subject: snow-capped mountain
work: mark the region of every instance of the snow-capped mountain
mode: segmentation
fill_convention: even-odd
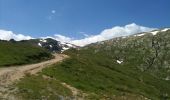
[[[39,43],[38,41],[37,45],[46,49],[52,52],[62,52],[71,48],[77,48],[78,46],[68,43],[58,41],[54,39],[50,38],[45,38],[47,39],[38,39]]]
[[[161,32],[165,32],[169,30],[170,30],[170,28],[163,28],[165,29],[156,30],[149,32],[139,33],[132,36],[142,36],[148,34],[157,35],[157,33]]]
[[[60,42],[60,46],[62,47],[61,53],[62,52],[71,48],[78,48],[78,46],[76,46],[76,45],[64,42]]]
[[[101,45],[105,45],[105,43],[106,41],[111,42],[113,42],[114,40],[115,43],[122,39],[134,38],[141,37],[147,35],[155,36],[162,33],[170,31],[170,28],[162,28],[164,29],[159,29],[148,32],[137,33],[132,35],[127,36],[123,36],[110,39],[111,40],[100,41],[95,43],[89,44],[90,45],[97,45],[95,44]],[[87,46],[89,45],[86,46],[84,47],[88,47]]]

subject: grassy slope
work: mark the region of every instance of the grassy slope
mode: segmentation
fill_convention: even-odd
[[[41,48],[37,47],[27,44],[23,43],[18,43],[20,42],[14,43],[10,42],[0,41],[0,66],[6,66],[19,65],[31,63],[34,63],[47,59],[49,59],[51,56],[52,55],[45,50]]]
[[[123,96],[129,98],[130,100],[143,99],[146,97],[154,100],[158,100],[163,99],[163,100],[170,99],[170,81],[163,79],[170,74],[168,70],[170,69],[170,68],[166,66],[169,66],[170,61],[169,60],[170,51],[169,53],[170,48],[169,46],[170,42],[169,37],[170,37],[169,32],[159,34],[153,37],[153,36],[149,34],[141,37],[133,37],[122,39],[116,39],[108,41],[98,44],[93,44],[83,48],[80,50],[72,49],[64,52],[71,57],[62,63],[54,65],[52,67],[44,69],[41,74],[45,75],[50,77],[67,83],[83,91],[89,95],[88,99],[99,99],[103,98],[118,99]],[[22,90],[23,86],[26,82],[30,84],[34,81],[22,81],[18,83],[19,90]],[[123,60],[123,64],[118,64],[115,60]],[[35,90],[29,84],[27,88],[35,92]],[[41,84],[39,81],[37,85]],[[47,89],[44,91],[48,91]]]
[[[72,95],[71,91],[60,84],[60,82],[56,80],[48,78],[43,77],[42,75],[34,76],[27,75],[25,78],[21,79],[21,81],[15,85],[18,87],[19,87],[19,91],[18,91],[13,94],[18,96],[16,97],[21,100],[61,100],[62,98],[66,98],[70,99]]]

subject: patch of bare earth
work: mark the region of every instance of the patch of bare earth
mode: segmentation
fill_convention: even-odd
[[[66,58],[68,58],[68,56],[63,54],[54,54],[55,58],[47,61],[42,62],[35,64],[25,65],[21,66],[9,67],[0,68],[0,100],[17,100],[12,96],[8,94],[10,94],[14,91],[15,91],[16,88],[12,87],[10,87],[14,82],[22,78],[27,74],[29,73],[30,74],[36,74],[36,73],[41,71],[44,68],[61,61]]]

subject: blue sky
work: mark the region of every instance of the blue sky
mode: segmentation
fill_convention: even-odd
[[[82,34],[95,35],[100,33],[104,30],[116,26],[123,26],[131,23],[135,23],[142,26],[158,28],[166,27],[170,27],[170,14],[169,12],[170,8],[169,3],[170,5],[170,0],[0,0],[0,29],[12,31],[16,33],[21,33],[25,35],[29,35],[33,37],[51,36],[55,34],[59,34],[73,38],[79,39],[85,36]]]

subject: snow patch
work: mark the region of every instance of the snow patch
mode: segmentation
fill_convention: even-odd
[[[139,34],[136,36],[142,36],[146,34],[144,34]]]
[[[76,48],[76,46],[74,46],[74,45],[69,43],[61,42],[61,45],[65,45],[69,47],[70,48]]]
[[[44,39],[40,39],[41,42],[46,42],[48,41]]]
[[[67,51],[69,48],[63,47],[61,51],[62,54],[66,49]]]
[[[62,49],[64,50],[68,50],[70,48],[63,47]]]
[[[166,28],[162,30],[161,31],[161,32],[165,32],[169,30],[170,28]]]
[[[160,31],[151,31],[153,32],[149,32],[152,33],[154,35],[155,35]]]
[[[50,45],[49,44],[50,48],[54,47],[51,45]]]
[[[37,44],[41,47],[42,47],[42,44],[40,43]]]
[[[123,60],[117,60],[118,65],[119,64],[123,63]]]
[[[72,47],[74,46],[70,44],[66,44],[67,46]]]

